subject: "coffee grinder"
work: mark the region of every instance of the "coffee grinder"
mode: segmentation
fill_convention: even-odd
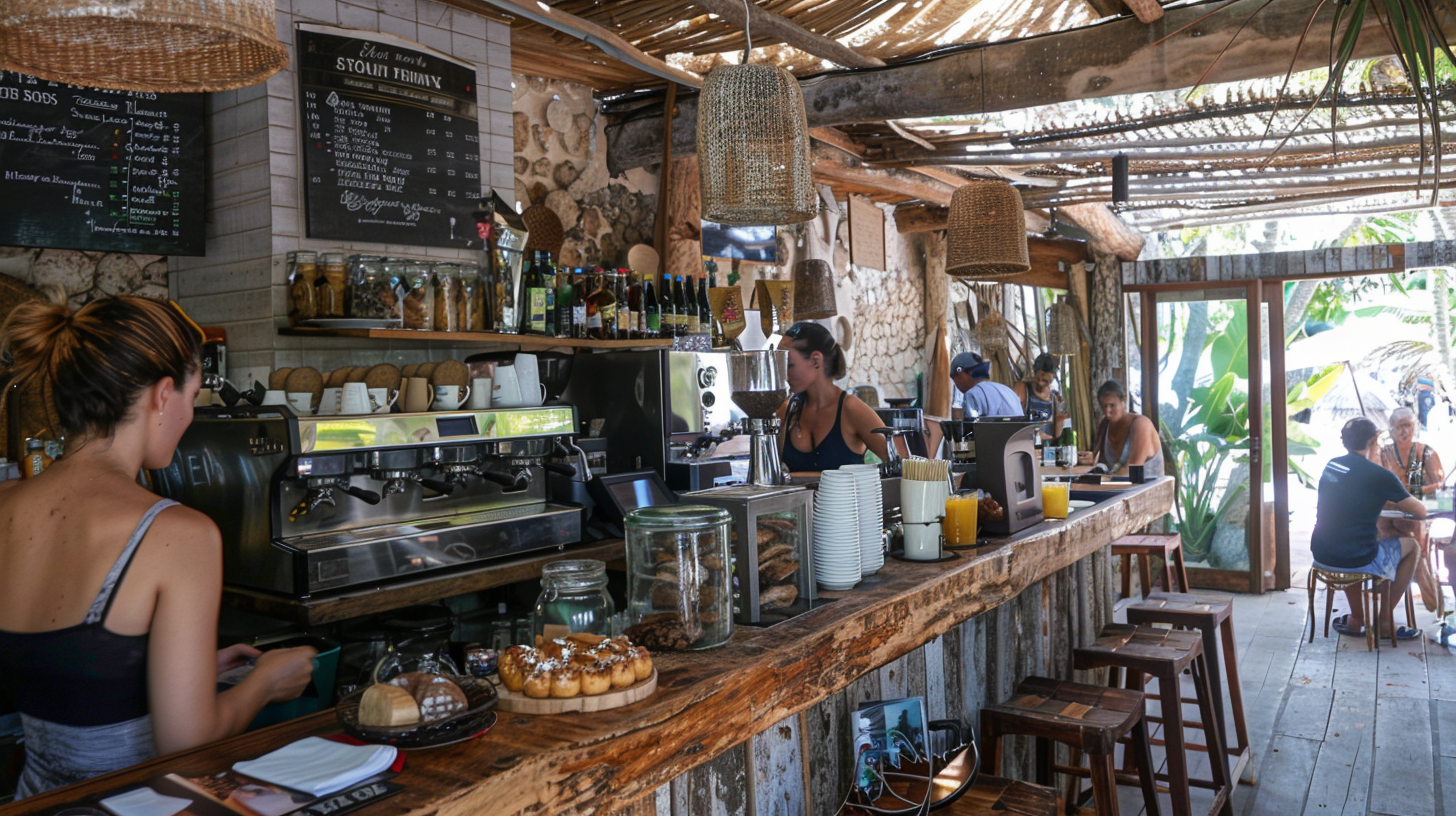
[[[1019,418],[979,418],[974,424],[977,481],[979,488],[991,496],[1005,510],[1002,519],[984,521],[983,528],[986,533],[994,535],[1009,535],[1038,523],[1043,519],[1040,468],[1034,442],[1036,423]]]
[[[728,357],[732,400],[746,415],[745,423],[751,437],[748,484],[777,487],[788,480],[781,464],[778,444],[779,422],[777,411],[789,395],[786,375],[788,352],[765,349],[761,350],[729,352]]]

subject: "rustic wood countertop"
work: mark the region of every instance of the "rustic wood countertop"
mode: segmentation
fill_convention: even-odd
[[[367,811],[418,816],[474,816],[478,814],[610,813],[654,792],[659,786],[783,719],[845,688],[852,680],[913,650],[965,620],[1016,597],[1024,589],[1169,512],[1173,498],[1173,479],[1166,477],[1111,492],[1113,496],[1062,521],[1046,522],[943,563],[917,564],[892,560],[852,591],[825,594],[837,602],[768,629],[738,627],[730,644],[704,652],[655,655],[660,678],[657,693],[641,703],[607,712],[535,717],[502,713],[492,732],[473,742],[426,751],[410,751],[405,769],[396,779],[406,790]],[[212,773],[309,735],[339,731],[331,711],[169,756],[88,782],[0,808],[2,816],[34,813],[169,772]]]

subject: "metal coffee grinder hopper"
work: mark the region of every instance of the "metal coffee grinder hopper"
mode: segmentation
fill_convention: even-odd
[[[787,477],[781,465],[778,444],[779,421],[777,411],[789,394],[786,378],[788,351],[756,350],[729,352],[728,357],[732,399],[747,417],[745,421],[751,438],[748,483],[753,485],[776,486],[787,484]]]

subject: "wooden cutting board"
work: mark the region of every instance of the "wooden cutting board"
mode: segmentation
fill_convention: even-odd
[[[654,693],[657,685],[657,670],[655,666],[651,676],[623,689],[590,696],[581,695],[571,698],[534,698],[526,696],[523,692],[512,692],[502,684],[497,685],[498,701],[497,708],[502,711],[526,714],[546,715],[570,712],[594,712],[626,706],[644,699]]]

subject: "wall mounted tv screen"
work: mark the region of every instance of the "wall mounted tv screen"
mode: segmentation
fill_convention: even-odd
[[[755,262],[777,264],[776,226],[733,227],[702,220],[702,236],[701,240],[702,254],[714,258],[739,259]]]

